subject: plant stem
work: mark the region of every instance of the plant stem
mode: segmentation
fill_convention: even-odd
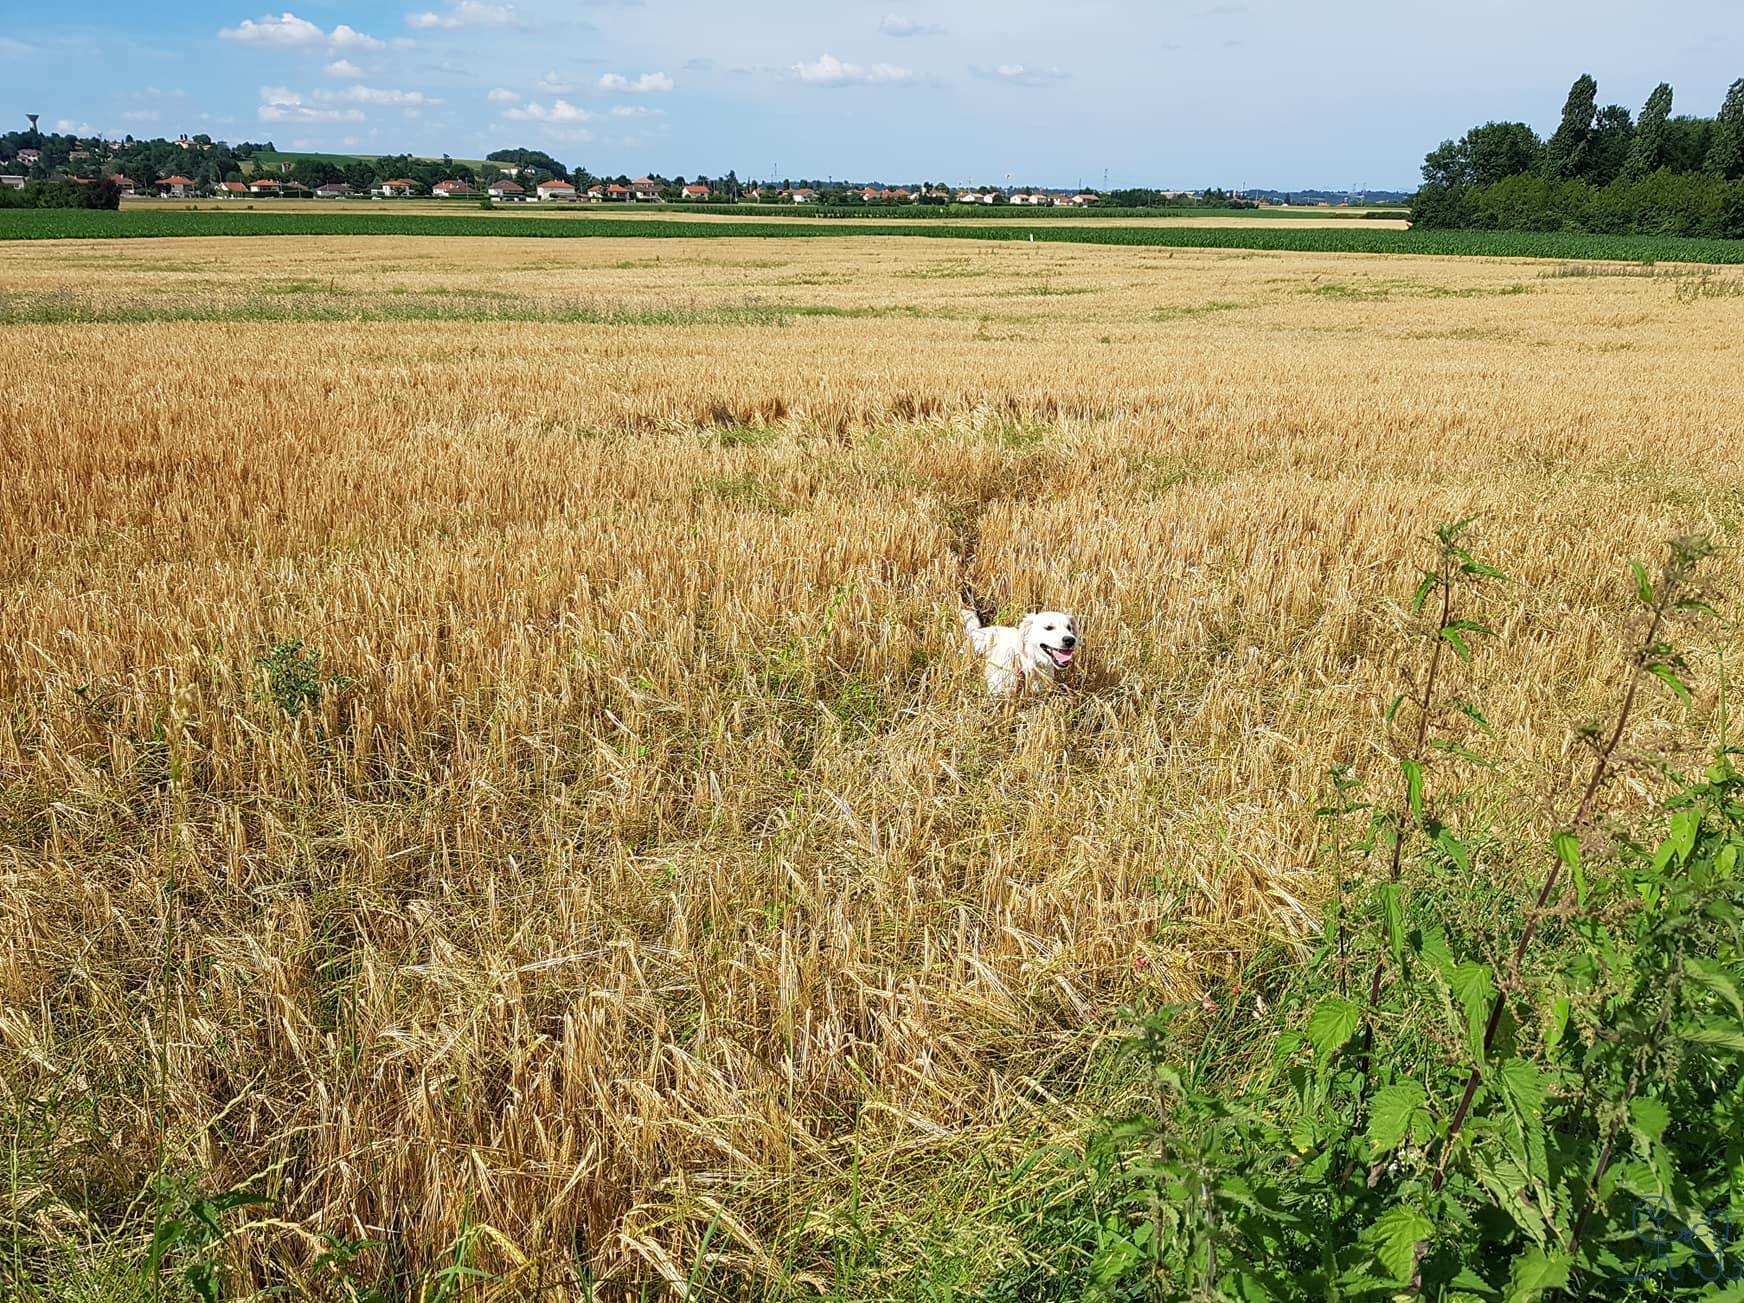
[[[1673,597],[1686,572],[1673,557],[1664,570],[1649,626],[1633,657],[1632,668],[1614,726],[1597,753],[1593,769],[1568,829],[1577,835],[1591,824],[1597,797],[1604,784],[1634,708],[1637,695]],[[1498,983],[1486,1024],[1479,1060],[1471,1069],[1459,1103],[1451,1119],[1431,1182],[1433,1192],[1442,1189],[1455,1140],[1467,1117],[1498,1032],[1509,986],[1517,982],[1522,961],[1544,912],[1553,904],[1562,869],[1562,859],[1554,857],[1510,957],[1506,981]]]

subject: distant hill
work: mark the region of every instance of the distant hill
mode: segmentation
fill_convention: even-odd
[[[340,165],[372,161],[384,155],[376,154],[352,154],[297,151],[258,150],[241,162],[243,173],[252,174],[273,171],[278,164],[309,160]],[[470,167],[475,171],[482,170],[486,162],[481,159],[450,158],[452,162]],[[440,162],[440,157],[414,156],[421,161]]]

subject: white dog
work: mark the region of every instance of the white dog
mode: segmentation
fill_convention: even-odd
[[[974,609],[961,608],[961,619],[972,649],[983,659],[989,693],[1000,696],[1017,696],[1051,689],[1057,672],[1073,663],[1078,638],[1072,614],[1056,611],[1041,611],[1025,615],[1017,626],[984,626]]]

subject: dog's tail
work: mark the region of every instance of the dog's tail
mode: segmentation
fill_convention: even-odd
[[[965,631],[971,634],[984,628],[984,620],[981,613],[982,603],[968,584],[964,583],[960,589],[960,618]]]

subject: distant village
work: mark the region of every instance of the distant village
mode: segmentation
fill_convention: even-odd
[[[731,171],[724,177],[598,177],[532,149],[500,149],[478,164],[401,155],[378,157],[281,153],[270,144],[230,144],[202,135],[150,140],[89,138],[38,132],[33,117],[30,130],[0,134],[0,187],[22,189],[33,183],[105,189],[123,198],[380,200],[427,199],[503,204],[624,204],[963,205],[1083,208],[1094,205],[1244,207],[1396,200],[1390,193],[1359,196],[1314,191],[1295,196],[1269,191],[1057,188],[946,184],[934,181],[903,185],[809,180],[773,182],[741,181]]]

